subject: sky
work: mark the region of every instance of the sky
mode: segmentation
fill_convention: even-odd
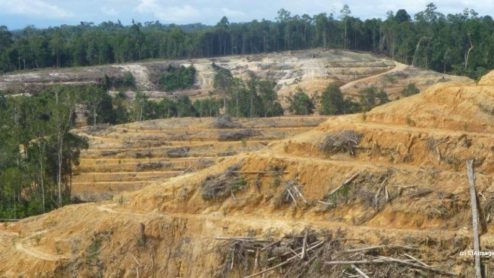
[[[75,0],[0,0],[0,25],[6,25],[10,30],[21,29],[28,25],[33,25],[41,28],[66,24],[74,25],[83,21],[98,24],[104,21],[120,21],[126,25],[134,20],[138,22],[154,21],[158,20],[162,23],[186,24],[191,23],[216,24],[223,16],[227,16],[230,22],[244,22],[256,19],[274,19],[279,9],[283,8],[294,14],[306,14],[313,15],[321,13],[338,14],[344,4],[349,5],[353,16],[365,19],[377,17],[384,18],[387,12],[403,8],[412,14],[422,10],[432,0],[402,0],[398,1],[382,0],[363,1],[359,0],[239,0],[221,1],[217,0]],[[433,0],[441,13],[460,13],[466,8],[474,9],[481,15],[494,15],[494,0]]]

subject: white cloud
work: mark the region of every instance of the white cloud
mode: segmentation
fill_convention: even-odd
[[[0,14],[9,14],[30,16],[42,18],[67,18],[72,16],[72,13],[63,9],[56,5],[47,2],[43,0],[0,0]]]
[[[164,3],[160,4],[155,0],[141,0],[135,10],[142,14],[151,14],[160,20],[167,22],[183,23],[186,22],[188,23],[194,20],[201,20],[201,14],[199,10],[188,4],[184,5],[171,5]]]
[[[494,0],[403,0],[399,1],[379,0],[373,0],[371,5],[369,1],[359,0],[309,0],[303,1],[297,0],[157,0],[17,0],[0,0],[0,24],[6,24],[10,28],[14,27],[18,28],[30,24],[45,26],[64,24],[77,24],[81,21],[91,21],[96,23],[119,18],[125,24],[130,23],[133,19],[140,22],[159,20],[165,23],[175,23],[180,24],[195,23],[216,24],[223,16],[227,16],[230,22],[244,22],[256,19],[275,19],[278,10],[283,8],[289,11],[294,15],[328,13],[333,13],[337,18],[344,3],[349,5],[353,16],[365,19],[375,17],[386,18],[386,11],[404,8],[412,15],[424,9],[427,3],[434,2],[441,13],[461,13],[464,8],[473,8],[482,15],[494,15]]]
[[[224,15],[228,17],[230,17],[236,19],[242,18],[246,17],[247,14],[244,12],[237,10],[235,10],[227,8],[222,8],[221,10]]]
[[[102,9],[100,9],[103,14],[106,15],[113,17],[118,15],[120,13],[115,9],[110,7],[104,6],[102,7],[100,8]]]

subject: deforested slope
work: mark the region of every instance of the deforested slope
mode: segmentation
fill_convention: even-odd
[[[163,182],[169,178],[206,168],[228,157],[244,152],[255,151],[265,147],[272,141],[284,139],[308,131],[327,119],[323,116],[309,116],[289,117],[284,117],[243,119],[226,117],[214,118],[177,118],[147,121],[114,126],[103,126],[99,128],[86,127],[78,129],[76,133],[89,139],[90,148],[81,153],[80,163],[76,169],[72,182],[72,198],[80,201],[90,201],[110,199],[115,195],[124,191],[133,191],[158,181]]]
[[[109,202],[68,206],[48,214],[4,225],[0,229],[0,272],[7,276],[70,276],[89,277],[97,275],[108,277],[242,277],[264,273],[270,277],[344,277],[362,272],[371,277],[423,277],[457,275],[467,277],[473,276],[472,257],[460,256],[460,252],[471,248],[469,193],[465,167],[466,159],[475,159],[482,231],[481,242],[482,249],[491,251],[494,246],[492,215],[494,192],[494,114],[490,108],[494,101],[494,86],[485,82],[479,85],[471,83],[446,83],[435,86],[418,95],[379,107],[364,114],[332,117],[314,129],[290,138],[271,143],[267,148],[226,158],[212,167],[153,184],[138,191],[117,196]],[[483,262],[490,274],[494,266],[488,259]]]
[[[272,80],[277,84],[275,89],[282,104],[286,106],[286,97],[300,88],[310,95],[319,94],[331,83],[341,84],[344,94],[357,97],[360,90],[370,87],[384,88],[393,100],[398,98],[402,89],[413,82],[419,89],[424,89],[437,82],[456,81],[466,82],[470,79],[465,77],[443,74],[398,63],[390,59],[366,53],[332,49],[310,49],[308,50],[277,52],[273,53],[178,60],[164,60],[99,66],[58,69],[48,69],[26,72],[12,73],[0,75],[0,90],[8,94],[35,94],[47,87],[59,84],[71,85],[92,84],[104,83],[106,78],[120,79],[130,72],[134,78],[136,87],[130,91],[138,90],[152,99],[172,98],[181,95],[186,95],[194,99],[207,97],[214,91],[215,66],[223,68],[230,71],[235,78],[248,79],[253,75],[260,79]],[[162,88],[159,83],[160,75],[171,66],[192,66],[196,69],[195,83],[191,88],[168,91]],[[133,95],[131,91],[128,95]]]

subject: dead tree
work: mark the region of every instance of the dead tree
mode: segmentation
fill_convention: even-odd
[[[468,66],[469,58],[471,52],[474,48],[474,46],[472,42],[470,34],[468,34],[469,42],[470,42],[470,46],[465,55],[465,61],[464,70],[466,70]]]
[[[56,134],[57,146],[57,177],[58,199],[58,206],[61,207],[63,203],[62,192],[63,158],[64,140],[66,135],[70,128],[74,111],[74,106],[73,101],[69,95],[68,103],[60,103],[59,97],[59,92],[57,91],[55,92],[56,102],[56,110],[57,108],[55,119]]]
[[[421,45],[423,41],[428,39],[428,37],[421,37],[417,43],[416,47],[412,61],[412,66],[416,66],[416,63],[417,57],[416,57],[420,49]]]
[[[473,236],[474,250],[475,268],[475,272],[476,278],[482,278],[481,270],[480,251],[480,244],[478,226],[479,219],[478,212],[477,203],[477,199],[475,187],[475,176],[473,168],[473,160],[467,160],[467,172],[469,183],[469,187],[471,203],[472,216]]]

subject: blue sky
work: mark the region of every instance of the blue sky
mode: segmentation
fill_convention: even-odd
[[[317,0],[233,0],[226,1],[212,0],[205,1],[197,0],[47,0],[0,0],[0,25],[5,25],[12,29],[19,29],[31,24],[40,27],[56,26],[62,24],[78,24],[82,21],[98,23],[109,20],[115,21],[120,19],[123,23],[128,24],[132,19],[141,22],[158,20],[163,23],[175,23],[179,24],[194,23],[214,24],[223,16],[227,16],[231,22],[243,22],[255,19],[273,19],[279,9],[284,8],[295,14],[305,14],[314,15],[322,12],[338,14],[344,3],[349,5],[353,16],[364,18],[377,17],[385,17],[387,11],[391,10],[395,11],[400,8],[404,8],[412,14],[423,9],[430,0],[403,0],[399,1],[381,0],[366,1],[352,0],[341,1]],[[442,13],[459,13],[466,8],[473,8],[482,15],[494,15],[494,0],[435,0],[434,2]]]

